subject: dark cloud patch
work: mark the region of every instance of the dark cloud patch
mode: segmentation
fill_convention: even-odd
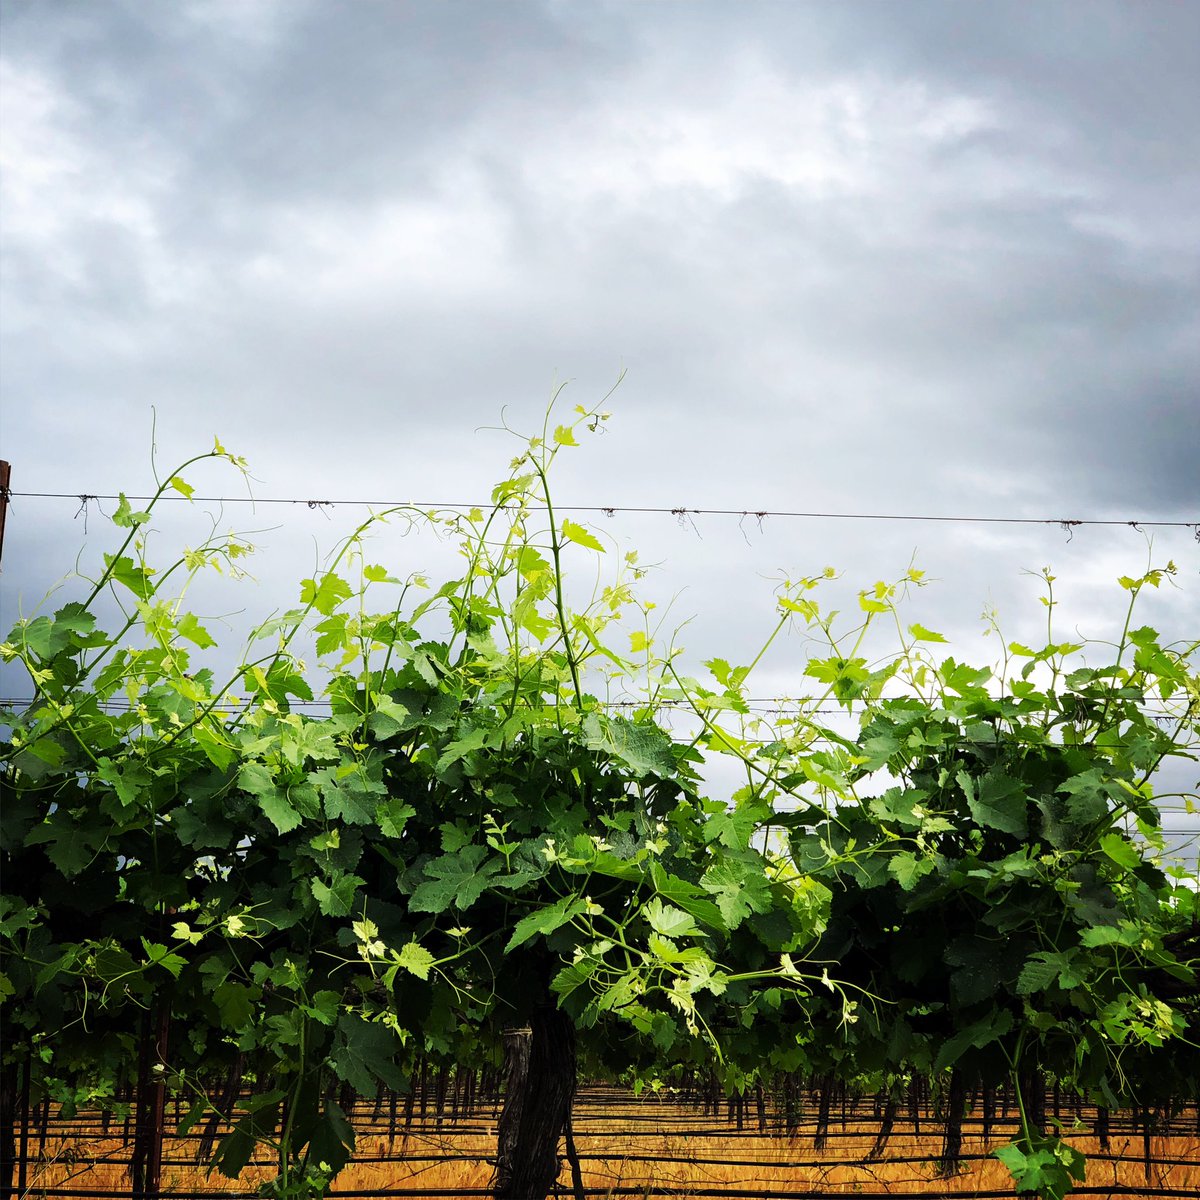
[[[222,205],[350,201],[365,204],[396,190],[427,193],[435,166],[480,114],[533,124],[562,105],[576,105],[603,88],[614,58],[535,5],[423,4],[416,0],[356,6],[354,12],[322,3],[246,6],[265,14],[261,26],[249,34],[239,29],[237,6],[146,6],[130,1],[50,17],[41,6],[18,3],[10,8],[5,30],[10,52],[50,71],[82,106],[77,132],[97,140],[119,139],[130,149],[149,139],[162,148],[185,151],[175,196],[180,235],[195,219],[213,221],[219,234]]]
[[[995,94],[1007,108],[1044,121],[1045,133],[1103,167],[1126,167],[1133,161],[1169,175],[1191,168],[1187,148],[1196,144],[1195,106],[1200,97],[1200,13],[1192,6],[1159,0],[1133,5],[1114,0],[1100,0],[1083,9],[1069,0],[1036,4],[957,4],[943,0],[916,0],[908,4],[790,5],[793,42],[773,37],[771,51],[786,60],[815,17],[831,57],[926,79],[937,79]]]

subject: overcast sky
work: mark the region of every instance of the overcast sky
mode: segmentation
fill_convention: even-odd
[[[152,405],[163,466],[221,440],[250,459],[260,497],[484,500],[516,445],[482,426],[538,427],[555,382],[569,380],[566,404],[595,402],[625,370],[607,433],[565,462],[560,499],[577,504],[1200,522],[1200,4],[1176,2],[633,3],[584,0],[503,3],[295,0],[142,3],[5,0],[0,10],[0,355],[3,456],[14,466],[3,575],[4,624],[69,571],[86,536],[79,501],[26,498],[20,492],[147,491]],[[684,619],[691,658],[748,656],[771,622],[771,576],[842,568],[848,590],[901,573],[913,557],[939,583],[916,598],[912,617],[952,634],[963,657],[990,659],[977,616],[990,603],[1014,638],[1042,619],[1027,569],[1056,568],[1066,624],[1103,637],[1122,617],[1115,576],[1145,569],[1147,537],[1129,527],[985,525],[616,515],[597,524],[660,565],[649,586]],[[235,514],[264,547],[253,604],[289,604],[296,580],[364,514],[353,507],[299,508]],[[1159,528],[1152,558],[1179,564],[1178,588],[1163,588],[1144,615],[1172,638],[1200,633],[1200,551],[1193,528]],[[798,643],[785,646],[761,678],[763,695],[797,690]],[[236,481],[214,469],[192,481],[208,494],[229,494]],[[108,545],[93,502],[85,555]],[[413,570],[426,550],[410,541],[387,548]]]

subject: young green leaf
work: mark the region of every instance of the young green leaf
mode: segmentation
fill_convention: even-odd
[[[691,915],[672,906],[663,904],[659,897],[654,897],[643,907],[642,913],[650,927],[658,933],[666,937],[675,938],[699,932]]]
[[[402,947],[396,959],[397,965],[421,980],[428,980],[430,971],[436,961],[433,955],[416,941],[411,941]]]
[[[598,539],[584,527],[573,522],[568,519],[564,519],[562,525],[562,536],[568,541],[573,542],[586,548],[604,554],[605,549]]]
[[[1140,866],[1142,861],[1137,851],[1121,834],[1113,832],[1103,835],[1100,839],[1100,846],[1104,853],[1110,860],[1126,870],[1131,871]]]

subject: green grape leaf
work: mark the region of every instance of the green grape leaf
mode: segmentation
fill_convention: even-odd
[[[322,1114],[310,1136],[306,1153],[311,1161],[320,1165],[321,1169],[331,1176],[335,1175],[351,1160],[355,1147],[355,1137],[353,1129],[342,1108],[333,1099],[327,1099]]]
[[[390,798],[376,804],[375,823],[384,836],[390,839],[402,838],[407,820],[417,814],[414,807],[396,798]]]
[[[981,1019],[962,1029],[942,1044],[935,1059],[934,1070],[940,1071],[954,1063],[969,1049],[984,1047],[1001,1038],[1011,1030],[1013,1023],[1012,1013],[1005,1009],[998,1012],[993,1010]]]
[[[397,1091],[402,1091],[407,1082],[396,1064],[402,1048],[398,1035],[384,1024],[365,1020],[355,1014],[343,1012],[339,1015],[330,1063],[335,1074],[354,1089],[361,1096],[375,1096],[380,1082]]]
[[[124,493],[120,493],[117,507],[111,519],[114,525],[125,528],[131,528],[147,523],[150,519],[150,513],[142,511],[134,511]]]
[[[888,870],[905,892],[911,891],[920,879],[934,870],[934,863],[928,858],[918,857],[910,851],[901,851],[891,855],[888,859]]]
[[[453,854],[446,854],[425,864],[426,880],[415,888],[409,902],[409,910],[416,912],[441,913],[453,906],[461,911],[470,907],[488,886],[490,877],[499,869],[500,864],[496,862],[483,863],[488,849],[477,845],[470,845]]]
[[[127,556],[114,557],[106,553],[103,556],[106,569],[113,582],[121,584],[141,599],[146,600],[154,593],[154,587],[150,577],[154,574],[152,569],[139,567]]]
[[[281,790],[276,789],[271,792],[260,794],[256,799],[265,816],[270,820],[280,834],[287,833],[301,824],[303,819]]]
[[[240,1032],[250,1024],[255,1010],[254,993],[247,986],[231,981],[226,981],[218,986],[212,994],[212,998],[218,1009],[220,1023],[225,1029]]]
[[[675,938],[699,932],[692,915],[670,905],[665,905],[658,897],[654,897],[642,908],[642,913],[650,927],[658,933],[666,937]]]
[[[1134,870],[1142,864],[1142,860],[1137,850],[1121,834],[1113,832],[1106,834],[1100,838],[1100,847],[1104,853],[1111,861],[1128,871]]]
[[[428,980],[430,971],[436,962],[435,956],[415,941],[411,941],[402,947],[397,957],[396,965],[422,980]]]
[[[639,776],[654,775],[668,777],[674,774],[676,767],[671,737],[656,725],[593,712],[584,717],[582,729],[588,747],[614,758]]]
[[[584,527],[564,518],[562,525],[562,536],[567,540],[599,553],[604,553],[605,549],[599,540],[589,531]]]
[[[1023,781],[992,772],[974,781],[965,771],[959,771],[957,778],[967,798],[972,817],[981,825],[1023,838],[1028,835],[1026,790]]]
[[[333,613],[334,609],[353,594],[349,584],[334,573],[330,572],[322,576],[319,582],[315,579],[304,579],[301,585],[300,599],[302,604],[309,605],[323,616],[328,617]]]
[[[545,908],[539,909],[518,921],[505,948],[505,953],[510,952],[537,935],[545,935],[565,925],[587,909],[588,903],[586,899],[570,894]]]
[[[760,861],[741,860],[727,857],[718,861],[706,870],[700,881],[700,886],[713,897],[727,928],[733,930],[752,914],[768,912],[771,906],[771,888]]]
[[[187,961],[181,956],[172,952],[164,944],[152,943],[143,936],[140,941],[149,963],[163,968],[174,978],[178,978],[183,968],[187,965]]]
[[[333,917],[344,917],[352,912],[357,891],[367,882],[356,875],[343,873],[336,869],[327,882],[319,879],[310,880],[311,891],[323,915]]]
[[[911,623],[908,628],[910,633],[916,641],[944,643],[948,641],[944,635],[929,629],[918,623]]]
[[[181,615],[176,622],[176,628],[179,634],[202,649],[209,648],[218,645],[194,614],[189,612]]]
[[[335,1023],[341,1001],[341,994],[331,989],[323,989],[317,991],[310,999],[309,1004],[301,1006],[303,1012],[325,1026],[331,1026]]]

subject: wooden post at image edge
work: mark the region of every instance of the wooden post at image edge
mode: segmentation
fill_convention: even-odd
[[[8,505],[10,490],[10,478],[11,468],[9,462],[0,460],[0,559],[2,559],[5,519]]]

